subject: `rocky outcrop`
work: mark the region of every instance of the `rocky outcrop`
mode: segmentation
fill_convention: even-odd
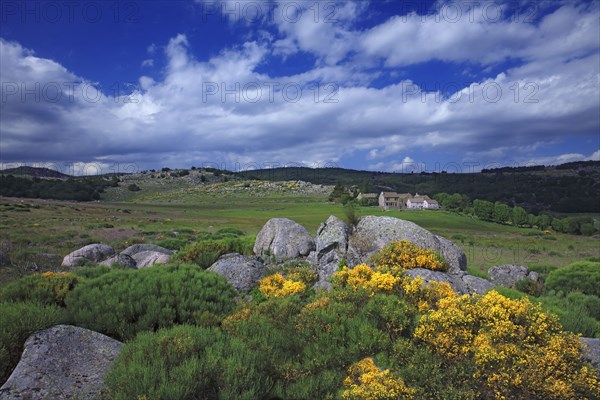
[[[141,252],[135,253],[132,257],[136,264],[136,268],[140,269],[145,268],[152,266],[156,264],[165,264],[170,263],[171,255],[166,254],[161,252],[153,251],[143,251]]]
[[[5,400],[29,399],[34,400],[50,399],[54,400],[79,399],[93,400],[100,399],[106,373],[120,352],[121,343],[102,334],[85,329],[66,325],[60,325],[38,332],[29,337],[25,343],[22,358],[8,380],[0,389],[0,399]]]
[[[485,279],[478,277],[464,274],[461,279],[465,286],[465,289],[463,293],[468,294],[473,294],[475,293],[480,294],[484,294],[493,289],[494,289],[495,285],[491,282]]]
[[[471,295],[476,294],[484,294],[493,289],[495,285],[485,279],[465,274],[464,272],[456,274],[449,274],[444,272],[427,270],[427,269],[416,268],[405,271],[405,275],[415,278],[415,277],[419,277],[423,279],[425,283],[429,283],[433,281],[448,283],[457,294],[467,294]]]
[[[132,257],[136,254],[141,252],[150,251],[162,253],[168,255],[172,255],[173,251],[157,245],[151,244],[135,244],[128,247],[119,254],[126,255]]]
[[[131,256],[121,253],[110,258],[99,263],[99,265],[111,267],[115,264],[118,264],[125,267],[130,268],[137,268],[137,264],[135,260]]]
[[[357,225],[355,231],[350,238],[348,252],[348,264],[353,265],[368,262],[371,256],[391,241],[407,240],[421,247],[437,251],[444,257],[448,265],[448,273],[457,273],[466,270],[467,261],[464,252],[450,241],[432,233],[411,222],[391,217],[365,216]]]
[[[506,265],[493,266],[488,271],[491,281],[495,284],[511,288],[514,287],[516,282],[521,280],[528,279],[538,282],[539,280],[539,274],[533,271],[530,272],[526,266],[506,264]]]
[[[315,260],[316,262],[318,275],[320,280],[325,280],[331,277],[338,268],[339,263],[346,255],[348,247],[348,243],[351,230],[345,223],[335,216],[330,216],[327,221],[321,224],[317,232]]]
[[[299,257],[308,256],[311,251],[315,250],[315,244],[313,239],[306,229],[297,223],[285,218],[272,218],[263,227],[257,236],[254,248],[254,252],[257,256],[266,257],[274,257],[276,261],[282,261],[288,259],[294,259]]]
[[[583,345],[584,349],[582,354],[585,360],[589,361],[594,367],[598,372],[600,376],[600,338],[589,338],[581,337],[580,340],[584,346]]]
[[[88,261],[96,263],[107,259],[116,254],[112,247],[105,244],[90,244],[79,249],[65,256],[62,262],[62,267],[77,267]]]
[[[265,266],[259,257],[251,256],[245,256],[235,253],[222,255],[208,270],[216,273],[222,276],[237,290],[241,292],[248,291],[255,287],[259,280],[263,277],[265,270]]]

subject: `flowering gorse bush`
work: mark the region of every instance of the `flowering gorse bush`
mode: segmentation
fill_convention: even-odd
[[[357,290],[361,288],[369,290],[373,293],[378,292],[392,292],[400,280],[400,279],[389,273],[385,273],[374,271],[372,268],[365,264],[361,264],[351,269],[344,267],[333,275],[333,283],[338,286]]]
[[[259,283],[259,290],[265,298],[281,298],[296,294],[302,294],[306,289],[306,285],[302,282],[284,278],[281,274],[277,273],[261,279]]]
[[[422,268],[437,271],[442,271],[446,269],[445,261],[437,254],[431,250],[421,248],[414,244],[408,241],[403,240],[390,243],[384,247],[377,253],[373,256],[372,261],[378,269],[383,272],[388,272],[398,276],[403,270],[417,268]]]
[[[415,390],[407,387],[402,379],[393,375],[390,370],[383,370],[379,369],[371,358],[365,358],[360,361],[351,365],[348,371],[348,377],[345,378],[343,384],[346,388],[341,395],[345,399],[361,400],[408,399],[414,399]]]
[[[457,294],[447,282],[438,282],[434,281],[427,283],[424,282],[422,278],[418,277],[413,278],[405,276],[400,279],[399,285],[406,301],[417,308],[421,312],[425,312],[430,310],[437,309],[439,301],[446,298],[456,298]]]
[[[332,281],[337,287],[355,290],[365,289],[372,295],[376,293],[395,293],[403,296],[408,303],[416,307],[421,313],[436,308],[439,301],[444,298],[449,297],[453,298],[457,296],[449,284],[444,282],[432,282],[426,283],[419,277],[413,278],[405,276],[401,276],[397,277],[390,273],[375,271],[366,264],[361,264],[352,269],[344,267],[339,271],[334,274]]]
[[[600,387],[595,373],[580,360],[580,344],[577,336],[563,331],[556,317],[543,313],[538,305],[534,305],[526,298],[516,301],[507,298],[492,290],[483,297],[475,296],[448,297],[439,301],[438,309],[424,315],[414,333],[415,338],[423,341],[445,357],[452,360],[468,359],[477,367],[473,377],[482,385],[482,398],[509,399],[516,398],[575,399],[593,398],[592,393],[600,393]]]

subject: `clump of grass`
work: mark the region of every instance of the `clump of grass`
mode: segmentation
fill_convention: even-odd
[[[226,237],[218,240],[213,239],[203,240],[190,244],[181,249],[176,255],[176,259],[186,263],[192,263],[204,268],[208,268],[222,255],[230,253],[237,253],[247,255],[253,254],[254,237]]]

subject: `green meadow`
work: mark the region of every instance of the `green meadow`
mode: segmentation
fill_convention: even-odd
[[[247,236],[255,236],[268,219],[278,217],[289,218],[298,222],[315,235],[319,225],[331,214],[344,219],[343,206],[327,202],[326,187],[319,193],[306,193],[282,184],[275,189],[244,188],[243,184],[231,182],[227,184],[208,185],[194,188],[178,188],[167,190],[143,190],[136,193],[110,188],[106,195],[107,201],[82,203],[43,200],[0,198],[0,236],[3,247],[8,250],[14,265],[29,267],[40,253],[54,253],[62,256],[86,244],[101,242],[113,245],[118,251],[133,243],[160,243],[170,239],[189,244],[205,232],[212,233],[224,228],[240,228]],[[540,266],[544,265],[563,266],[577,260],[600,255],[600,238],[584,237],[501,225],[443,211],[383,211],[376,207],[359,207],[359,215],[386,215],[411,221],[454,242],[467,253],[469,273],[485,277],[487,269],[494,265],[509,263]],[[2,280],[6,281],[20,272],[13,267],[2,269]]]

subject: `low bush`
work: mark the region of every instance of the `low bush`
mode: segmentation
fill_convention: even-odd
[[[169,239],[164,239],[155,243],[159,246],[172,250],[179,250],[185,246],[188,242],[188,241],[184,239],[172,238],[167,238]]]
[[[572,292],[565,295],[561,292],[557,293],[553,292],[540,298],[544,309],[557,315],[560,322],[566,330],[577,334],[581,334],[586,337],[600,337],[600,299],[598,296],[586,295],[580,292]]]
[[[36,331],[48,328],[66,321],[64,310],[62,308],[52,305],[43,305],[38,303],[4,302],[0,302],[0,382],[5,382],[21,357],[24,343],[29,336]]]
[[[84,279],[89,279],[96,278],[112,271],[113,268],[106,266],[91,266],[93,267],[76,268],[72,273]]]
[[[211,319],[209,315],[214,315],[217,321],[233,309],[235,293],[234,289],[219,275],[204,271],[193,265],[157,266],[141,270],[113,270],[96,278],[89,279],[80,284],[67,296],[66,303],[70,316],[76,324],[108,335],[120,340],[130,339],[140,332],[153,331],[179,324],[203,323]]]
[[[600,262],[586,261],[580,261],[563,268],[550,272],[545,283],[547,290],[561,291],[565,293],[577,291],[590,295],[600,296]]]
[[[537,297],[541,296],[544,292],[544,286],[540,283],[526,278],[515,282],[515,289],[516,289],[532,296]]]
[[[441,300],[439,309],[424,315],[415,331],[415,337],[428,345],[449,360],[468,360],[477,368],[472,378],[479,388],[480,398],[576,399],[593,398],[600,388],[596,374],[580,357],[581,345],[576,335],[564,332],[556,317],[543,313],[539,305],[534,305],[527,299],[511,300],[492,290],[484,296],[451,298]]]
[[[125,344],[117,360],[106,377],[107,398],[117,400],[144,399],[180,400],[213,399],[250,400],[264,398],[271,384],[262,367],[264,355],[251,349],[239,339],[224,334],[217,328],[207,328],[188,326],[179,326],[168,329],[163,329],[153,333],[142,333],[129,343]]]
[[[235,238],[244,236],[246,234],[242,231],[234,227],[227,227],[218,230],[214,233],[206,232],[200,232],[196,235],[198,240],[217,240],[227,238]]]
[[[65,306],[65,299],[67,295],[76,285],[82,279],[76,275],[69,273],[45,272],[41,274],[34,274],[25,276],[9,284],[0,290],[0,301],[11,301],[36,302],[41,304],[52,305]]]
[[[228,238],[230,237],[217,240],[212,239],[199,241],[185,246],[181,251],[176,254],[175,259],[187,263],[192,263],[198,265],[203,268],[208,268],[222,255],[230,253],[249,254],[253,254],[254,239],[250,237],[232,238]]]

